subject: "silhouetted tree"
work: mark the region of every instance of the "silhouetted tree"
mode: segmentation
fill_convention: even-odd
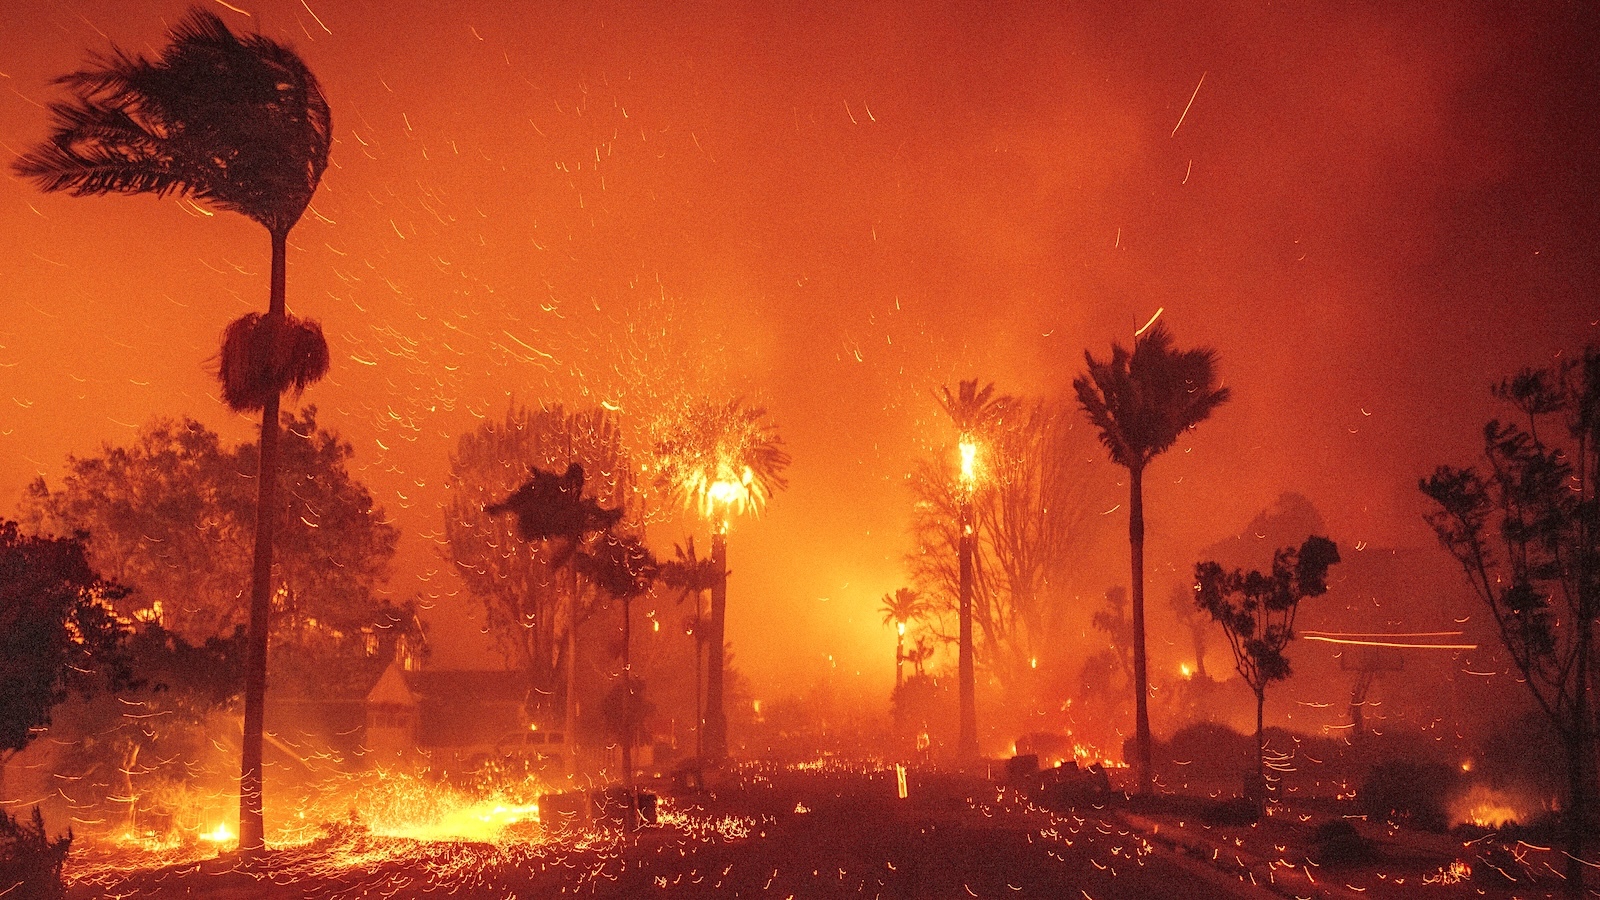
[[[942,626],[947,618],[959,624],[962,506],[969,501],[974,531],[968,570],[975,664],[998,679],[1013,702],[1058,707],[1059,699],[1048,683],[1062,645],[1073,556],[1101,519],[1088,513],[1099,502],[1097,486],[1087,476],[1093,461],[1088,429],[1074,427],[1065,405],[1055,400],[1008,400],[1009,414],[995,419],[973,441],[976,470],[970,489],[960,481],[960,447],[944,449],[918,461],[911,475],[913,551],[907,558],[912,583]]]
[[[128,630],[110,607],[126,590],[102,579],[90,568],[81,537],[53,538],[22,535],[16,522],[0,519],[0,774],[12,755],[26,747],[52,721],[52,710],[73,692],[86,695],[103,688],[121,689],[132,681],[121,646]],[[5,785],[0,777],[0,798]]]
[[[215,433],[191,419],[152,421],[129,446],[105,446],[97,455],[67,458],[67,474],[55,490],[36,479],[24,499],[24,513],[33,529],[63,534],[85,529],[90,565],[132,590],[115,604],[122,617],[155,623],[192,646],[229,638],[246,620],[243,586],[249,581],[257,496],[253,478],[260,465],[254,443],[224,448]],[[424,639],[411,603],[395,604],[382,596],[399,535],[353,470],[354,447],[318,424],[316,407],[307,405],[299,414],[284,413],[273,531],[284,538],[275,559],[269,666],[275,694],[344,699],[363,696],[397,653],[421,653]]]
[[[1310,500],[1300,493],[1286,491],[1280,494],[1273,503],[1255,515],[1238,533],[1220,540],[1199,551],[1198,558],[1216,561],[1224,567],[1258,567],[1270,564],[1271,555],[1278,547],[1298,545],[1311,535],[1326,533],[1327,529],[1322,517]],[[1207,635],[1211,622],[1196,606],[1192,582],[1174,582],[1168,596],[1170,608],[1178,624],[1189,631],[1195,656],[1195,677],[1202,681],[1207,674],[1204,660]]]
[[[581,463],[571,462],[564,474],[558,475],[535,468],[530,472],[530,478],[505,500],[483,508],[486,515],[497,516],[509,513],[515,514],[518,534],[525,541],[552,541],[557,548],[551,563],[558,568],[570,560],[586,536],[596,531],[608,531],[621,520],[623,508],[604,508],[591,498],[583,496],[585,474]]]
[[[599,510],[625,510],[636,498],[620,430],[611,414],[599,408],[571,411],[559,405],[530,408],[510,404],[503,420],[489,420],[460,437],[451,464],[444,515],[447,554],[470,593],[484,606],[489,629],[503,653],[526,677],[531,717],[549,718],[544,701],[561,710],[568,736],[575,734],[577,630],[604,602],[578,568],[567,565],[588,532],[617,523]]]
[[[1123,730],[1114,724],[1125,717],[1129,708],[1129,688],[1132,683],[1131,647],[1131,623],[1128,617],[1126,588],[1112,585],[1105,590],[1101,606],[1091,616],[1091,626],[1105,636],[1087,656],[1080,667],[1076,685],[1077,704],[1074,709],[1075,732],[1090,736],[1089,741],[1115,747]]]
[[[0,809],[0,896],[12,895],[37,900],[60,900],[66,896],[66,886],[62,878],[62,871],[73,837],[71,830],[53,839],[47,836],[41,811],[35,805],[30,822],[20,822],[7,811]]]
[[[18,159],[15,170],[48,191],[69,191],[78,196],[118,193],[187,194],[225,210],[240,212],[268,229],[272,253],[269,307],[265,316],[250,314],[227,327],[220,368],[223,399],[234,411],[262,411],[258,510],[250,615],[250,656],[246,668],[244,743],[241,776],[240,849],[252,857],[263,847],[261,753],[269,623],[280,394],[303,389],[326,374],[330,357],[319,325],[290,316],[285,307],[286,237],[307,208],[327,165],[331,136],[331,111],[316,79],[299,56],[282,44],[260,35],[235,36],[214,13],[195,7],[169,33],[169,46],[154,60],[117,50],[60,79],[74,94],[72,102],[52,104],[53,138]]]
[[[709,761],[720,762],[727,757],[727,707],[724,688],[727,575],[726,540],[731,517],[747,510],[758,513],[775,491],[787,486],[783,473],[791,461],[775,425],[766,420],[766,411],[736,398],[723,404],[704,399],[690,402],[661,426],[656,447],[659,485],[709,522],[712,535],[711,559],[713,571],[720,574],[711,588],[711,607],[707,641],[711,649],[707,673],[704,754]]]
[[[1326,594],[1328,568],[1341,560],[1335,543],[1325,537],[1311,536],[1298,548],[1282,548],[1275,553],[1270,573],[1257,571],[1225,570],[1213,560],[1196,564],[1196,607],[1208,613],[1225,630],[1239,672],[1257,698],[1256,765],[1252,799],[1263,802],[1266,796],[1263,717],[1265,689],[1270,683],[1287,679],[1292,672],[1284,650],[1294,637],[1293,625],[1301,599]]]
[[[1178,624],[1189,632],[1195,661],[1193,673],[1194,678],[1204,680],[1209,678],[1205,663],[1206,641],[1206,621],[1198,613],[1193,602],[1193,591],[1175,584],[1169,595],[1169,606]]]
[[[911,528],[912,548],[906,559],[912,586],[928,605],[930,629],[941,644],[957,644],[962,552],[961,525],[962,491],[956,449],[945,447],[915,462],[907,482],[913,499]],[[995,597],[1000,590],[993,553],[980,531],[973,547],[969,576],[974,616],[1003,603]],[[974,640],[982,633],[981,624],[975,626]],[[981,512],[983,505],[975,505],[974,514]]]
[[[1178,351],[1163,323],[1157,323],[1135,341],[1132,353],[1114,342],[1111,357],[1102,363],[1086,350],[1087,372],[1075,378],[1073,384],[1082,408],[1097,429],[1112,461],[1130,471],[1129,529],[1131,557],[1131,576],[1137,768],[1140,794],[1150,794],[1152,778],[1145,631],[1143,559],[1145,534],[1142,485],[1144,470],[1154,458],[1169,449],[1183,433],[1203,421],[1230,396],[1229,388],[1217,386],[1216,352],[1208,348]]]
[[[1109,639],[1109,650],[1116,660],[1118,671],[1130,684],[1133,677],[1133,668],[1130,656],[1133,644],[1132,638],[1133,627],[1128,615],[1127,591],[1118,585],[1106,588],[1101,608],[1092,614],[1091,623],[1095,629],[1105,634]]]
[[[1438,507],[1426,516],[1444,546],[1459,560],[1472,586],[1491,611],[1503,641],[1528,688],[1560,737],[1567,757],[1567,890],[1583,893],[1585,836],[1597,730],[1592,694],[1597,674],[1594,631],[1600,609],[1600,390],[1600,349],[1592,346],[1547,368],[1527,369],[1491,388],[1494,396],[1519,411],[1521,422],[1490,421],[1484,428],[1485,470],[1441,466],[1419,486]]]
[[[1040,400],[1026,403],[1013,401],[1011,413],[992,428],[985,489],[976,496],[977,543],[992,556],[993,592],[974,592],[975,620],[991,650],[991,668],[1013,686],[1038,669],[1041,659],[1054,656],[1061,642],[1069,576],[1079,548],[1101,519],[1089,513],[1099,497],[1087,470],[1094,464],[1089,429],[1075,428],[1065,403]]]

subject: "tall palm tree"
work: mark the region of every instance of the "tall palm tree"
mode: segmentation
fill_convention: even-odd
[[[1001,419],[1013,404],[1012,398],[1004,395],[996,397],[992,383],[979,390],[977,379],[960,381],[955,395],[944,385],[938,400],[957,428],[960,457],[960,486],[958,511],[959,593],[958,674],[959,712],[958,756],[964,760],[975,760],[979,754],[976,731],[975,685],[972,609],[974,580],[973,561],[977,536],[972,503],[979,473],[978,440]]]
[[[685,631],[695,639],[696,650],[695,671],[695,725],[697,762],[704,755],[703,736],[705,722],[701,694],[701,680],[704,669],[703,654],[707,639],[709,619],[702,607],[702,597],[726,577],[726,573],[717,571],[711,559],[697,557],[693,537],[689,536],[683,545],[674,545],[674,558],[661,564],[661,580],[679,592],[679,602],[692,599],[695,610],[693,615],[685,618]]]
[[[903,664],[907,657],[904,651],[904,641],[907,629],[910,624],[921,619],[927,611],[927,604],[915,591],[908,588],[900,588],[891,593],[886,593],[883,598],[883,605],[880,610],[884,615],[883,621],[886,626],[893,625],[896,629],[896,654],[895,683],[897,691],[901,686],[903,681]]]
[[[1157,323],[1135,339],[1132,353],[1114,342],[1110,359],[1102,363],[1086,350],[1087,371],[1072,382],[1083,410],[1097,429],[1112,461],[1128,469],[1130,476],[1129,530],[1130,535],[1134,686],[1136,693],[1136,750],[1140,794],[1151,793],[1152,779],[1145,636],[1143,560],[1145,532],[1142,487],[1144,469],[1156,457],[1171,447],[1184,432],[1198,425],[1231,396],[1229,388],[1218,386],[1215,349],[1176,350],[1163,323]]]
[[[703,399],[692,403],[664,426],[657,444],[658,478],[665,488],[709,521],[712,530],[711,567],[717,575],[711,589],[711,609],[706,638],[711,650],[708,663],[704,751],[707,759],[718,763],[727,757],[726,711],[724,702],[725,626],[727,580],[726,537],[732,515],[748,511],[758,513],[774,492],[788,485],[782,474],[791,461],[775,426],[766,420],[766,411],[737,398],[722,404]]]
[[[319,325],[288,315],[285,306],[286,236],[305,211],[327,165],[331,136],[331,112],[318,82],[301,58],[287,47],[261,35],[235,36],[215,14],[195,7],[169,32],[169,45],[156,60],[118,50],[93,58],[86,68],[57,79],[72,92],[72,101],[52,103],[53,137],[17,159],[14,169],[47,191],[66,191],[76,196],[149,193],[186,195],[249,217],[268,229],[272,245],[268,313],[248,315],[227,327],[220,366],[223,400],[236,411],[261,411],[256,537],[246,671],[244,730],[240,786],[240,851],[253,858],[265,846],[262,819],[262,735],[276,486],[279,401],[286,389],[298,392],[321,378],[328,369],[328,350]]]

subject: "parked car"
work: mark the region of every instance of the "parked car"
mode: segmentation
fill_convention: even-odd
[[[493,761],[513,774],[554,772],[563,769],[571,755],[572,749],[563,731],[540,728],[536,725],[504,736],[495,743]]]

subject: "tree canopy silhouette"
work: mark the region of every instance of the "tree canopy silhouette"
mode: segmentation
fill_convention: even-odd
[[[1227,570],[1212,560],[1195,565],[1195,607],[1208,613],[1225,631],[1240,674],[1257,698],[1256,769],[1254,783],[1255,800],[1266,799],[1263,716],[1265,689],[1271,683],[1289,678],[1292,670],[1284,651],[1294,636],[1293,628],[1300,600],[1326,594],[1328,569],[1341,560],[1335,542],[1313,534],[1298,548],[1282,548],[1275,553],[1270,572]]]
[[[0,767],[11,754],[26,747],[51,721],[51,710],[73,692],[87,695],[104,686],[126,686],[131,676],[121,647],[129,629],[113,613],[111,603],[127,592],[125,588],[103,580],[90,568],[81,537],[53,538],[23,535],[16,522],[0,519]]]
[[[1596,726],[1592,692],[1596,664],[1594,626],[1600,609],[1600,348],[1592,346],[1551,366],[1526,369],[1492,387],[1493,396],[1516,410],[1521,422],[1492,420],[1483,429],[1485,468],[1442,466],[1418,485],[1437,507],[1426,516],[1443,546],[1460,562],[1471,586],[1491,612],[1502,639],[1531,694],[1554,727],[1567,754],[1568,795],[1563,816],[1567,827],[1567,888],[1575,894],[1583,893],[1585,832],[1590,832]]]

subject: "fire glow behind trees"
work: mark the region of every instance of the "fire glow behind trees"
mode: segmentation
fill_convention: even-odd
[[[291,240],[290,307],[322,320],[333,367],[313,393],[322,420],[355,445],[354,466],[401,532],[392,589],[399,599],[422,593],[439,664],[482,665],[495,659],[477,604],[438,553],[450,453],[460,438],[519,399],[611,404],[623,418],[644,413],[622,374],[663,369],[703,396],[749,396],[783,425],[792,487],[762,518],[739,521],[736,581],[753,601],[729,606],[728,636],[761,696],[838,671],[878,697],[893,683],[893,635],[876,611],[881,595],[903,585],[910,516],[903,475],[947,433],[930,391],[974,372],[1027,397],[1062,393],[1086,349],[1125,343],[1159,306],[1185,345],[1215,346],[1234,396],[1223,421],[1188,434],[1153,474],[1149,570],[1177,572],[1287,489],[1313,498],[1342,546],[1435,547],[1413,479],[1472,445],[1490,407],[1480,385],[1592,340],[1600,151],[1588,133],[1600,112],[1592,7],[1360,9],[1200,3],[1158,10],[1113,3],[975,6],[964,10],[840,3],[788,14],[592,3],[538,11],[511,3],[366,5],[267,0],[213,7],[232,28],[289,41],[319,76],[337,122],[331,168]],[[152,416],[195,416],[232,445],[254,439],[253,423],[224,412],[206,364],[226,323],[262,306],[269,256],[254,224],[170,199],[72,200],[6,177],[0,196],[0,515],[40,473],[54,483],[67,456],[127,442]],[[0,3],[0,144],[14,152],[45,137],[52,78],[109,44],[153,50],[189,0]],[[1085,549],[1076,588],[1079,632],[1105,587],[1125,579],[1127,544],[1112,537]]]

